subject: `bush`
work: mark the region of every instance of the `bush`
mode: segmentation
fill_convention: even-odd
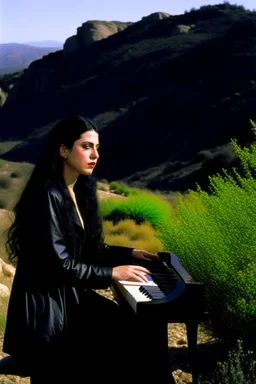
[[[19,171],[13,171],[10,175],[11,178],[16,178],[21,177],[21,175]]]
[[[141,192],[135,196],[131,196],[126,199],[115,200],[113,199],[109,200],[105,200],[100,201],[100,212],[104,220],[110,220],[117,224],[120,220],[129,219],[134,220],[137,224],[148,223],[153,227],[156,228],[164,221],[169,220],[171,216],[171,209],[170,204],[160,197],[148,192]]]
[[[164,249],[159,239],[156,238],[155,234],[155,230],[148,224],[143,224],[137,225],[133,220],[129,220],[119,221],[116,225],[109,221],[103,221],[103,227],[105,235],[105,240],[108,244],[113,245],[118,245],[131,247],[139,249],[143,249],[156,253]]]
[[[250,340],[256,336],[256,261],[255,257],[256,249],[256,181],[253,175],[256,174],[256,147],[242,149],[233,141],[234,148],[242,163],[244,171],[244,176],[239,175],[235,169],[231,176],[224,170],[223,175],[217,175],[209,178],[210,184],[209,193],[203,192],[199,186],[196,192],[190,191],[185,198],[180,196],[175,213],[169,223],[162,226],[157,235],[163,244],[165,249],[169,249],[178,256],[181,263],[195,279],[205,284],[206,307],[210,315],[210,320],[207,325],[214,333],[218,337],[226,341],[246,337]]]
[[[128,236],[124,234],[119,234],[111,235],[111,234],[106,236],[106,241],[109,245],[122,246],[128,247],[132,247],[131,241],[130,240]]]
[[[253,356],[252,351],[245,352],[243,349],[241,340],[238,340],[237,347],[230,352],[229,351],[228,360],[223,362],[218,362],[216,369],[214,373],[211,377],[206,380],[203,377],[199,378],[199,384],[256,384],[256,362]]]
[[[114,193],[125,196],[137,195],[139,192],[137,189],[128,187],[124,184],[116,182],[114,182],[114,181],[110,183],[109,188],[112,193]]]

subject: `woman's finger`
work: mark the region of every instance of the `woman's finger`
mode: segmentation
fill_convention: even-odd
[[[134,269],[145,273],[150,273],[150,271],[144,267],[135,265],[136,266],[133,266]]]
[[[136,271],[133,274],[133,275],[137,281],[146,282],[148,282],[147,278],[144,272]]]

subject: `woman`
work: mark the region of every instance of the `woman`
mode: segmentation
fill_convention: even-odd
[[[70,116],[57,123],[50,133],[44,150],[14,210],[15,219],[8,232],[7,247],[10,261],[18,260],[9,303],[4,341],[3,351],[14,356],[23,370],[28,368],[32,383],[75,383],[74,378],[82,383],[92,382],[101,383],[107,371],[114,362],[121,368],[126,368],[135,334],[134,319],[124,314],[116,303],[98,294],[93,290],[109,288],[113,280],[134,280],[142,283],[147,281],[148,270],[133,262],[137,259],[157,260],[158,256],[149,252],[125,247],[110,246],[104,243],[96,196],[96,182],[91,176],[99,158],[99,135],[96,127],[91,121],[80,116]],[[94,381],[88,381],[88,376],[95,375]],[[115,374],[111,380],[115,382]]]

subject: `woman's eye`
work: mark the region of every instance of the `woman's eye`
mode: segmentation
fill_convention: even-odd
[[[90,144],[84,144],[83,143],[82,148],[88,150],[86,149],[90,149],[93,148],[91,149],[95,148],[98,152],[99,148],[100,147],[95,147]]]

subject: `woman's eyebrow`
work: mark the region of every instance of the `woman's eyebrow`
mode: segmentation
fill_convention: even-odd
[[[100,147],[98,146],[101,144],[98,143],[96,144],[92,142],[88,141],[84,141],[80,143],[81,145],[88,144],[92,146]]]

